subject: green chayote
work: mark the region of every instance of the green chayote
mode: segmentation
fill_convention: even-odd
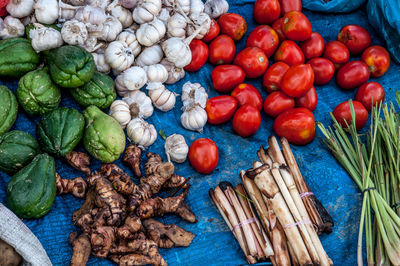
[[[18,109],[18,104],[15,96],[14,93],[5,86],[0,85],[0,136],[9,130],[13,125],[17,117]]]

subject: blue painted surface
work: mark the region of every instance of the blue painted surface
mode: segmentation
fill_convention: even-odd
[[[187,200],[198,219],[198,224],[189,224],[173,216],[167,216],[160,219],[164,223],[174,223],[195,233],[196,237],[190,247],[160,251],[170,265],[232,265],[247,264],[237,243],[228,228],[208,197],[208,189],[216,187],[220,181],[227,180],[235,185],[239,183],[238,173],[242,169],[247,169],[256,158],[256,151],[260,145],[266,145],[268,136],[272,133],[272,120],[262,113],[262,125],[256,135],[245,139],[234,134],[230,122],[220,126],[207,125],[201,134],[185,130],[180,126],[181,104],[179,96],[176,108],[168,113],[157,111],[149,120],[158,130],[162,129],[168,135],[175,133],[183,134],[189,144],[197,138],[206,137],[213,139],[219,147],[220,159],[217,169],[209,175],[200,175],[191,168],[188,162],[176,165],[176,172],[187,177],[191,176],[192,187]],[[356,251],[359,220],[361,195],[349,177],[324,147],[321,142],[321,134],[319,131],[314,141],[305,147],[292,147],[302,172],[311,188],[333,217],[335,224],[332,234],[320,236],[328,254],[336,265],[356,265]],[[70,195],[57,197],[51,211],[41,219],[24,221],[27,225],[39,238],[54,265],[68,265],[72,252],[67,240],[69,233],[77,229],[73,224],[71,218],[73,212],[80,207],[82,201]],[[365,10],[359,10],[350,14],[339,15],[316,13],[305,11],[311,22],[314,30],[320,33],[327,41],[334,40],[341,27],[347,24],[356,23],[367,28],[373,36],[373,44],[380,44],[373,29],[367,23]],[[332,80],[328,85],[317,87],[319,102],[314,114],[317,120],[327,125],[331,123],[328,113],[338,104],[354,96],[355,91],[341,91]],[[210,77],[212,67],[208,65],[196,73],[188,74],[184,80],[169,88],[180,94],[182,84],[188,80],[202,83],[211,97],[219,94],[212,89]],[[394,93],[400,83],[400,66],[392,64],[387,74],[381,78],[373,80],[381,83],[387,92],[387,99],[394,99]],[[250,30],[256,26],[252,18],[253,1],[230,1],[231,5],[230,12],[238,13],[246,18]],[[24,130],[34,135],[38,117],[29,117],[20,110],[16,124],[13,129]],[[64,177],[72,178],[82,174],[60,161],[56,162],[57,171]],[[0,172],[0,202],[5,202],[5,190],[9,177]],[[160,153],[164,158],[164,141],[160,136],[149,151]],[[61,106],[68,106],[82,110],[64,90]],[[113,265],[108,260],[90,258],[88,265]],[[0,83],[7,85],[15,91],[17,83],[4,80]],[[261,88],[261,80],[250,80],[257,88]],[[100,168],[100,163],[95,161],[91,168],[96,169]],[[244,46],[245,38],[238,45],[238,51]],[[267,94],[261,90],[263,98]]]

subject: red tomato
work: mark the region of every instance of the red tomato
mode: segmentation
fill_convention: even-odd
[[[193,167],[196,171],[202,174],[208,174],[212,172],[216,167],[218,163],[218,150],[217,146],[214,141],[207,138],[199,138],[193,142],[190,146],[188,153],[189,162]]]
[[[283,16],[287,13],[291,11],[296,11],[301,12],[302,10],[302,4],[301,0],[279,0],[281,7],[282,12],[282,16]]]
[[[302,64],[305,62],[305,58],[303,53],[299,46],[294,42],[290,40],[286,40],[281,43],[281,44],[278,49],[275,53],[274,58],[275,62],[281,61],[291,66],[295,65]]]
[[[361,60],[365,62],[368,66],[372,77],[379,77],[385,74],[388,69],[390,65],[390,56],[386,49],[380,46],[375,45],[368,48],[364,51],[361,57]]]
[[[0,0],[0,9],[3,9],[1,8],[6,7],[9,2],[9,0]],[[5,16],[3,15],[7,14],[7,11],[5,11],[5,14],[1,14],[1,16]]]
[[[244,18],[238,14],[232,13],[225,13],[219,17],[218,21],[221,31],[222,34],[225,34],[231,37],[234,41],[238,41],[239,40],[243,37],[247,30],[247,24]]]
[[[257,47],[249,47],[244,49],[238,53],[234,60],[234,64],[239,66],[243,69],[246,74],[247,78],[255,78],[261,76],[266,70],[268,66],[269,61],[263,50]]]
[[[220,28],[217,22],[213,19],[212,18],[210,28],[208,32],[203,38],[202,40],[205,42],[209,42],[211,41],[218,36],[220,32]]]
[[[316,107],[318,102],[318,98],[317,93],[315,87],[312,87],[306,94],[301,97],[295,99],[295,100],[296,107],[303,107],[309,109],[310,111],[314,111]]]
[[[314,84],[319,85],[323,85],[327,84],[331,80],[334,75],[335,71],[335,67],[333,63],[329,60],[325,58],[314,58],[307,62],[310,64],[313,69],[314,73]]]
[[[246,42],[246,47],[257,47],[262,49],[267,56],[268,58],[273,55],[273,54],[278,47],[279,43],[279,38],[277,34],[270,26],[266,25],[261,25],[257,27],[256,27],[250,34]]]
[[[0,9],[0,17],[6,16],[8,13],[6,9],[6,6],[2,7]]]
[[[267,96],[264,102],[264,112],[268,115],[274,117],[278,116],[282,112],[295,107],[295,100],[284,93],[280,91],[277,91],[272,93]]]
[[[231,96],[233,96],[238,102],[239,106],[244,106],[242,105],[248,104],[255,107],[261,112],[263,101],[262,97],[260,93],[253,85],[244,83],[241,83],[232,91]]]
[[[368,81],[370,74],[368,67],[364,62],[360,61],[350,61],[340,68],[338,72],[337,71],[336,79],[337,83],[342,89],[349,90],[353,89],[359,86]]]
[[[385,92],[383,88],[379,83],[375,82],[367,82],[360,86],[355,96],[355,100],[361,102],[367,110],[368,112],[371,111],[372,107],[374,107],[378,105],[384,100],[385,96]]]
[[[278,0],[257,0],[254,5],[253,14],[254,18],[258,24],[270,24],[280,17],[281,11],[281,9],[280,4]]]
[[[347,47],[342,43],[338,41],[331,41],[326,44],[325,49],[323,56],[323,57],[328,59],[333,63],[334,63],[336,69],[339,69],[342,64],[347,62],[349,60],[350,54],[350,53]]]
[[[248,137],[255,134],[259,128],[261,121],[261,116],[260,111],[256,108],[250,105],[244,105],[239,108],[234,115],[232,122],[233,130],[239,135],[243,137]]]
[[[314,81],[314,73],[311,65],[307,64],[302,64],[293,66],[287,71],[283,77],[281,84],[281,88],[284,93],[291,97],[300,97],[306,94],[310,89],[313,85]]]
[[[312,33],[312,27],[310,22],[306,16],[302,13],[297,11],[290,11],[284,15],[282,25],[282,30],[285,36],[289,39],[295,41],[304,41],[310,38]]]
[[[209,99],[208,100],[206,104],[205,110],[207,113],[208,119],[207,121],[212,124],[221,124],[226,122],[232,117],[235,112],[236,111],[238,102],[237,101],[234,97],[227,95],[223,95],[219,96],[213,97]]]
[[[362,53],[366,48],[370,46],[371,42],[371,37],[368,31],[362,27],[358,25],[349,25],[342,27],[337,37],[337,40],[345,44],[349,50],[352,55],[357,55]]]
[[[209,60],[212,64],[218,65],[223,64],[228,64],[232,62],[234,58],[236,51],[236,47],[234,41],[227,35],[220,35],[211,42],[209,46],[210,51]]]
[[[243,82],[245,78],[246,74],[245,73],[239,66],[233,65],[221,65],[216,67],[215,67],[211,73],[211,77],[213,85],[216,91],[224,93],[224,92],[228,92],[232,90],[235,86]]]
[[[307,144],[313,140],[316,134],[316,129],[315,120],[313,115],[311,111],[305,108],[293,108],[283,112],[274,120],[273,129],[276,134],[280,137],[285,137],[290,143],[298,145],[303,145]]]
[[[345,128],[347,128],[346,121],[349,126],[352,122],[352,117],[351,112],[350,105],[348,101],[345,101],[340,104],[333,110],[333,114],[335,118],[340,125]],[[363,105],[363,104],[357,101],[352,101],[354,109],[355,117],[356,129],[359,130],[363,128],[366,123],[368,119],[368,112],[364,106]]]
[[[281,89],[281,82],[284,75],[290,67],[290,66],[283,62],[277,62],[270,66],[265,73],[263,79],[263,85],[267,92],[272,92],[277,91]]]
[[[185,70],[193,72],[194,71],[198,71],[206,62],[209,54],[209,50],[207,45],[202,41],[200,40],[196,39],[192,40],[189,46],[191,50],[192,55],[192,59],[190,64],[184,67]]]
[[[310,38],[300,43],[300,46],[306,58],[309,59],[319,57],[321,56],[323,52],[325,47],[325,43],[323,38],[320,34],[316,32],[312,32]]]
[[[277,19],[273,24],[272,27],[276,32],[278,35],[280,41],[282,41],[286,39],[285,35],[283,34],[282,27],[283,18],[281,18]]]

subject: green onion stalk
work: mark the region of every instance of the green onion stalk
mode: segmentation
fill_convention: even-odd
[[[325,138],[324,141],[335,157],[362,191],[363,198],[362,203],[358,241],[357,256],[358,265],[363,265],[362,251],[363,235],[365,231],[365,239],[368,265],[400,265],[400,219],[399,214],[400,210],[399,197],[400,171],[400,116],[396,112],[392,102],[389,106],[387,103],[372,109],[370,128],[366,134],[358,133],[354,118],[346,127],[342,127],[331,113],[332,118],[334,122],[332,127],[325,128],[323,124],[317,123]],[[352,117],[355,117],[355,111],[351,100],[349,100]],[[397,104],[399,105],[400,97],[397,93]]]

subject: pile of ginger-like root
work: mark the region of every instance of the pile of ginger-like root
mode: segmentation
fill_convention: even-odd
[[[70,265],[85,265],[90,255],[102,258],[108,258],[120,265],[168,265],[158,251],[159,248],[170,248],[178,246],[189,246],[195,235],[174,224],[166,225],[151,218],[169,213],[178,215],[185,220],[192,223],[196,222],[195,216],[185,202],[189,187],[188,180],[174,173],[174,165],[169,162],[163,162],[160,156],[149,151],[146,155],[148,159],[145,165],[145,176],[142,176],[140,168],[141,149],[135,145],[131,145],[127,149],[122,160],[140,180],[139,184],[134,183],[129,175],[115,164],[103,164],[99,172],[92,172],[87,175],[87,184],[82,178],[70,179],[63,179],[57,174],[57,190],[58,194],[70,193],[77,197],[85,197],[85,201],[79,209],[73,213],[73,222],[81,229],[82,233],[74,232],[70,234],[69,241],[74,249]],[[180,195],[164,198],[153,196],[163,189],[175,189],[184,189]]]

